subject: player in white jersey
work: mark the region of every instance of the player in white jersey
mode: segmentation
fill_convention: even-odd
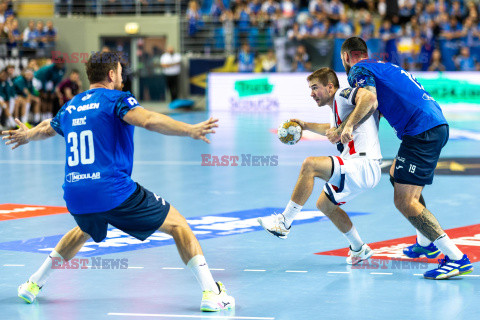
[[[286,238],[290,231],[292,222],[310,196],[313,190],[314,180],[317,177],[327,181],[317,202],[317,208],[325,214],[345,236],[351,245],[347,259],[347,264],[355,264],[372,256],[373,252],[367,244],[363,242],[347,214],[339,207],[366,190],[374,188],[379,182],[381,175],[380,163],[382,158],[378,136],[378,128],[379,116],[377,111],[353,131],[353,140],[345,145],[337,144],[341,156],[307,157],[303,163],[298,180],[293,192],[291,199],[283,213],[264,218],[257,218],[260,225],[268,232],[280,238]],[[329,68],[321,68],[308,76],[307,80],[311,91],[311,95],[319,107],[327,105],[332,109],[332,123],[311,123],[295,119],[291,120],[299,123],[303,130],[308,130],[325,136],[327,131],[339,126],[346,117],[352,112],[356,105],[369,102],[363,100],[363,96],[357,94],[357,88],[339,89],[338,79],[334,71]]]

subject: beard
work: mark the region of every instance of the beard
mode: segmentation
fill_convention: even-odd
[[[345,70],[348,77],[349,72],[351,68],[350,66],[346,65],[344,65]]]
[[[123,87],[123,83],[119,83],[121,84],[115,84],[114,89],[117,90],[122,91]]]

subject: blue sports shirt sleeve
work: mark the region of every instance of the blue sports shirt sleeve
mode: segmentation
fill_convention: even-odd
[[[50,124],[51,126],[59,135],[64,136],[64,135],[63,131],[61,127],[60,120],[65,111],[65,107],[66,107],[68,103],[66,103],[58,112],[56,116],[51,120]]]
[[[364,87],[369,86],[376,87],[375,80],[373,73],[365,68],[361,67],[358,67],[354,65],[351,69],[348,75],[348,81],[350,86],[354,88],[357,87]]]
[[[123,120],[123,118],[127,112],[135,108],[140,107],[141,107],[135,97],[130,93],[128,93],[128,94],[121,97],[118,101],[115,106],[115,112],[118,117]]]

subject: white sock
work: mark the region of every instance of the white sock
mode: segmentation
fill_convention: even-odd
[[[39,113],[35,113],[34,116],[34,122],[36,123],[40,122],[40,115]]]
[[[417,241],[419,245],[425,247],[429,246],[432,242],[420,232],[421,231],[416,230],[417,236]]]
[[[463,255],[463,254],[448,236],[447,234],[444,234],[438,238],[434,241],[434,243],[443,254],[447,256],[452,260],[458,260],[462,259]]]
[[[8,119],[8,121],[7,121],[10,127],[16,127],[17,125],[15,121],[11,115]]]
[[[354,251],[359,251],[364,243],[360,237],[354,225],[352,227],[348,232],[344,233],[345,238],[346,237],[350,244],[351,249]]]
[[[30,111],[31,105],[31,103],[30,102],[26,102],[25,105],[25,114],[28,115]]]
[[[27,121],[27,114],[24,114],[21,118],[21,122],[24,123],[28,122]]]
[[[294,202],[290,200],[287,205],[283,213],[282,213],[285,219],[285,224],[287,228],[289,228],[294,220],[296,215],[300,212],[303,207],[304,206],[299,205]]]
[[[199,283],[203,291],[212,291],[219,294],[218,287],[213,278],[207,264],[204,255],[196,255],[187,263],[187,267],[192,271],[195,277]]]
[[[54,250],[53,250],[46,260],[44,262],[40,268],[30,277],[29,281],[37,283],[38,286],[41,287],[45,284],[48,278],[54,269],[52,267],[53,263],[53,259],[59,259],[59,262],[56,262],[55,265],[60,266],[63,262],[63,258],[59,253]]]
[[[15,107],[15,98],[14,100],[13,98],[9,100],[9,108],[10,114],[13,114]]]

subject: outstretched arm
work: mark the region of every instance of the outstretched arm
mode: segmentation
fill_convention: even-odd
[[[203,122],[196,124],[189,124],[175,120],[168,116],[141,108],[136,108],[127,112],[123,118],[124,121],[132,125],[142,127],[148,130],[167,135],[188,136],[194,139],[200,139],[208,143],[211,143],[206,137],[207,134],[216,132],[212,129],[219,126],[217,125],[218,119],[211,118]]]
[[[18,124],[19,128],[15,130],[2,131],[3,136],[2,140],[7,140],[5,145],[15,144],[12,148],[12,150],[31,141],[44,140],[57,134],[50,124],[51,119],[44,120],[34,128],[30,129],[18,119],[14,120]]]
[[[302,130],[306,130],[322,135],[326,135],[326,131],[332,126],[328,123],[315,123],[305,122],[298,119],[291,119],[291,121],[297,122],[302,128]]]

